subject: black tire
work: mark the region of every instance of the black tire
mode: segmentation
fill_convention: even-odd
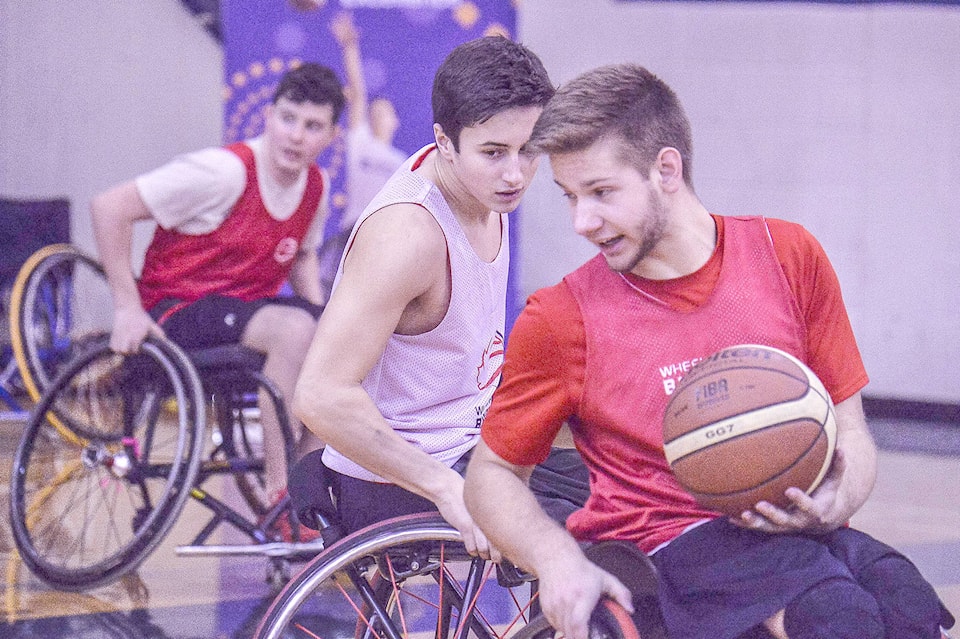
[[[511,589],[498,585],[491,563],[467,556],[458,532],[434,512],[391,519],[357,532],[331,545],[312,560],[292,579],[273,601],[254,636],[258,639],[289,639],[297,637],[352,635],[357,639],[402,639],[413,634],[433,635],[436,639],[460,636],[482,639],[494,639],[513,634],[526,623],[533,587],[530,581]],[[468,630],[462,635],[456,632],[460,618],[470,619]],[[459,613],[467,608],[466,618]]]
[[[213,460],[223,459],[234,465],[236,469],[232,474],[235,483],[243,500],[258,518],[266,515],[272,503],[266,489],[263,433],[259,428],[258,419],[249,417],[249,409],[240,392],[235,392],[235,396],[226,407],[223,402],[216,406],[220,434],[222,441],[218,451],[213,455]]]
[[[59,369],[90,341],[107,333],[111,316],[99,317],[103,310],[111,308],[111,300],[103,269],[97,261],[67,243],[45,246],[32,255],[20,269],[11,292],[10,311],[11,342],[24,387],[34,401],[38,401],[44,390],[49,387]]]
[[[226,465],[233,468],[232,474],[241,496],[257,518],[265,517],[275,505],[271,500],[274,496],[267,493],[265,476],[264,437],[259,421],[259,406],[270,401],[280,423],[288,464],[292,456],[295,442],[282,396],[274,383],[261,373],[258,365],[244,364],[201,368],[200,373],[208,395],[212,400],[217,422],[218,437],[209,459],[201,468],[201,475],[208,466],[211,472]]]
[[[194,484],[202,453],[205,416],[202,388],[194,368],[180,349],[166,339],[148,338],[137,355],[121,356],[111,352],[107,337],[102,337],[65,365],[32,412],[15,453],[11,483],[10,514],[14,537],[22,560],[33,573],[53,587],[77,591],[105,584],[136,568],[149,555],[174,524]],[[70,437],[50,437],[44,431],[47,420],[55,417]]]

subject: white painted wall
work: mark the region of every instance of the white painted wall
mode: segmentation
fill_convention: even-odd
[[[820,239],[839,274],[854,327],[872,381],[866,395],[960,403],[960,87],[960,7],[896,4],[850,6],[796,3],[664,3],[603,0],[524,0],[520,17],[520,39],[540,55],[555,82],[563,82],[590,67],[627,60],[643,64],[669,82],[684,103],[694,131],[694,183],[701,198],[714,213],[761,214],[802,222]],[[545,161],[525,202],[522,219],[522,290],[526,293],[551,283],[595,253],[573,232]]]
[[[872,381],[866,392],[876,396],[960,403],[960,138],[960,7],[896,4],[842,6],[812,3],[632,3],[609,0],[524,0],[520,9],[520,38],[538,52],[558,83],[598,64],[629,60],[644,64],[667,80],[683,99],[694,127],[696,188],[708,207],[719,213],[760,213],[803,222],[818,236],[836,266]],[[73,0],[65,2],[0,0],[0,193],[6,196],[37,197],[67,195],[74,205],[73,241],[92,249],[86,205],[95,193],[184,151],[220,142],[222,52],[177,0]],[[553,283],[592,254],[588,246],[573,234],[545,162],[521,215],[523,292]]]
[[[68,0],[60,3],[47,0],[0,0],[0,193],[7,197],[40,198],[67,195],[73,207],[72,234],[75,244],[93,250],[87,203],[99,191],[162,163],[177,153],[220,143],[223,54],[219,45],[177,0]],[[137,233],[141,247],[149,236],[149,225]]]

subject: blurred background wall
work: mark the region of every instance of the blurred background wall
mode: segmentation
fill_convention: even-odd
[[[220,143],[222,115],[222,47],[177,0],[71,0],[67,2],[0,0],[0,196],[28,198],[68,196],[73,208],[71,231],[74,242],[92,251],[93,244],[87,205],[96,192],[154,167],[178,153]],[[138,235],[139,248],[145,248],[151,230],[144,227]]]
[[[701,198],[714,213],[767,215],[801,222],[817,235],[835,266],[872,381],[865,395],[960,405],[960,134],[960,5],[951,3],[637,2],[606,0],[523,0],[518,7],[518,38],[537,52],[558,84],[595,65],[628,60],[644,64],[671,84],[686,106],[695,133],[694,183]],[[222,133],[223,55],[220,43],[179,0],[81,0],[59,3],[0,0],[0,196],[29,198],[67,196],[72,204],[72,241],[92,251],[87,205],[94,193],[164,162],[177,153],[220,143]],[[520,295],[552,283],[592,255],[591,247],[572,233],[564,204],[544,162],[520,214]],[[144,245],[149,229],[137,241]]]
[[[609,0],[524,0],[519,16],[521,39],[540,55],[554,80],[562,83],[588,68],[611,62],[634,61],[649,67],[673,87],[686,107],[694,138],[694,185],[712,213],[759,214],[801,222],[819,238],[837,271],[871,381],[864,394],[960,404],[960,77],[960,5],[912,3],[692,2],[621,2]],[[522,233],[524,290],[553,282],[594,253],[572,231],[563,205],[545,162],[525,201]]]

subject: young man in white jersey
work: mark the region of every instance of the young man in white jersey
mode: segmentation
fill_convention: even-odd
[[[463,534],[468,551],[488,554],[487,542],[465,509],[462,476],[458,473],[479,437],[479,427],[498,381],[503,352],[509,248],[507,214],[516,209],[536,170],[539,161],[524,149],[532,128],[554,89],[540,60],[526,48],[502,37],[484,37],[458,46],[439,67],[433,86],[434,142],[417,152],[399,169],[361,215],[348,242],[333,291],[306,358],[294,399],[294,413],[327,444],[322,461],[332,472],[342,526],[348,531],[397,515],[436,510]]]
[[[342,84],[331,69],[309,62],[285,73],[264,113],[265,129],[261,136],[224,147],[207,148],[177,157],[160,167],[109,189],[93,198],[91,210],[96,242],[115,303],[111,345],[119,353],[134,353],[148,334],[165,335],[185,348],[203,348],[239,342],[266,355],[263,371],[289,400],[323,300],[320,288],[317,249],[327,210],[328,180],[316,164],[318,155],[333,141],[345,101]],[[263,402],[261,420],[264,431],[267,493],[279,500],[287,480],[286,458],[279,422],[270,402]],[[133,226],[139,221],[155,221],[158,225],[145,257],[143,272],[136,276],[131,265]],[[288,280],[296,296],[276,296],[284,282]]]

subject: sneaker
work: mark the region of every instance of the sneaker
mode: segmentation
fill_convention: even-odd
[[[267,534],[279,541],[291,543],[304,543],[314,541],[320,537],[320,532],[298,523],[298,539],[294,539],[291,523],[292,518],[289,509],[289,504],[286,504],[278,517],[266,530]],[[282,501],[288,501],[286,488],[279,491],[271,502],[271,506],[267,509],[267,515],[276,512]]]

